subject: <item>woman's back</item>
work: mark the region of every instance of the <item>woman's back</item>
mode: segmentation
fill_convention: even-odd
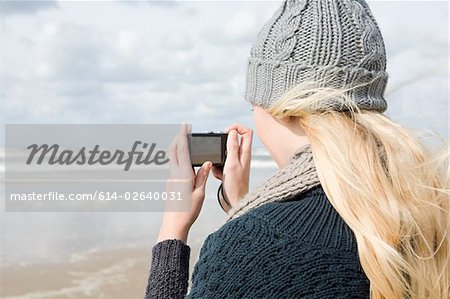
[[[215,232],[208,236],[200,252],[200,258],[195,266],[192,279],[193,283],[188,297],[195,298],[308,298],[369,298],[369,281],[359,265],[356,241],[352,232],[328,201],[320,185],[287,201],[270,203],[251,210],[236,219],[230,221]]]

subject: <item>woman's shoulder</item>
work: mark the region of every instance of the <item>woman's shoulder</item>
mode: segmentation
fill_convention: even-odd
[[[365,298],[369,285],[358,261],[357,252],[348,252],[354,248],[347,246],[340,226],[332,223],[335,217],[329,209],[316,212],[328,214],[324,217],[312,216],[313,212],[304,206],[308,200],[315,201],[326,201],[320,188],[303,194],[302,198],[294,199],[280,203],[270,203],[252,210],[230,221],[208,236],[201,249],[193,274],[192,298],[205,298],[207,293],[216,294],[215,298],[231,294],[236,298],[248,297],[250,293],[256,298],[263,297],[269,291],[284,297],[295,297],[310,298],[316,289],[325,294],[322,298],[329,298],[338,293],[340,298]],[[229,285],[230,281],[240,282],[237,286]],[[359,293],[355,294],[356,284]],[[327,224],[334,227],[327,229]],[[296,287],[288,289],[287,285]],[[273,284],[275,280],[281,284]]]
[[[261,233],[267,238],[293,240],[291,239],[300,240],[305,244],[309,244],[315,246],[326,247],[348,251],[357,251],[356,241],[353,233],[342,218],[330,203],[321,185],[315,187],[286,201],[268,203],[250,210],[246,213],[236,218],[229,221],[218,230],[214,234],[221,238],[225,238],[228,236],[252,238]]]

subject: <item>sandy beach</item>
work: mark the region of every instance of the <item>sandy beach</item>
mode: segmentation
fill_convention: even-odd
[[[84,255],[74,256],[67,262],[23,265],[4,267],[1,271],[2,287],[0,293],[0,297],[6,299],[73,298],[143,298],[145,291],[151,258],[151,249],[139,247],[141,248],[126,248],[104,251],[93,251]],[[193,248],[191,255],[191,265],[199,254],[197,248]]]

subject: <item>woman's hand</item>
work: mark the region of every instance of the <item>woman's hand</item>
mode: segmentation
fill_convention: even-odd
[[[191,207],[190,211],[176,212],[168,210],[164,212],[162,224],[157,242],[169,239],[177,239],[181,240],[185,243],[187,243],[188,232],[193,224],[196,220],[200,212],[205,196],[205,188],[207,180],[212,164],[210,161],[205,162],[195,175],[190,159],[187,141],[187,125],[183,123],[177,136],[173,141],[169,148],[170,170],[170,178],[168,184],[168,191],[180,190],[184,199],[191,197]],[[175,180],[182,180],[187,183],[174,182]]]
[[[227,157],[223,168],[212,167],[213,173],[216,178],[222,180],[223,188],[223,192],[233,207],[249,190],[249,178],[250,172],[251,152],[253,132],[252,130],[239,124],[233,124],[224,130],[228,132],[227,145]],[[221,203],[227,212],[232,207],[227,207],[227,205],[222,199]],[[241,140],[239,144],[238,135],[241,135]]]

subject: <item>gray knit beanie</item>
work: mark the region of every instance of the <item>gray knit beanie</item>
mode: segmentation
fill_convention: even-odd
[[[372,83],[346,92],[361,109],[369,109],[384,112],[387,108],[387,103],[383,96],[389,76],[386,71],[386,56],[384,43],[381,33],[368,5],[364,0],[285,0],[269,21],[264,25],[251,49],[251,53],[248,63],[245,93],[245,99],[251,103],[265,107],[271,106],[281,95],[300,82],[307,80],[318,80],[331,76],[332,80],[322,87],[341,87],[364,83],[372,80]],[[324,104],[336,111],[346,110],[332,102]]]

